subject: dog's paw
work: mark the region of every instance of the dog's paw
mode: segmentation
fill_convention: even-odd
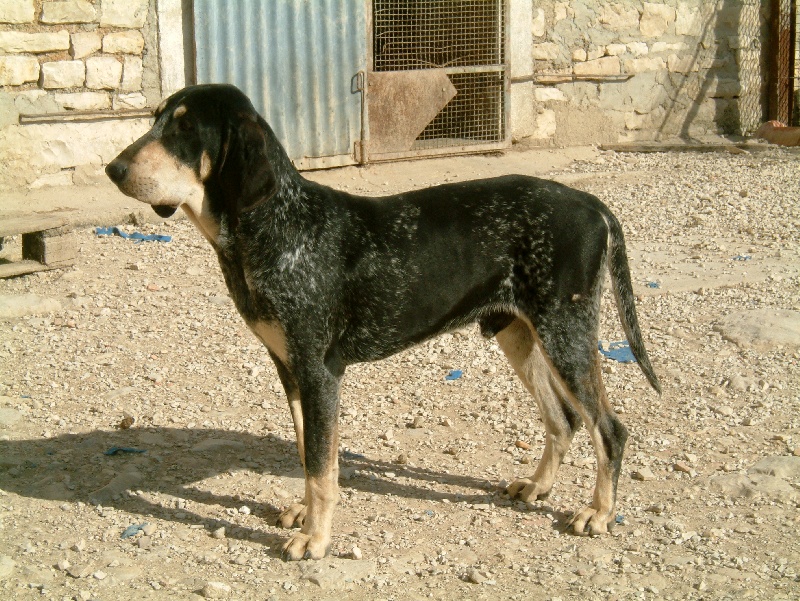
[[[510,497],[517,499],[524,502],[531,502],[544,499],[550,494],[550,487],[545,488],[541,483],[528,478],[523,478],[513,482],[506,490]]]
[[[581,536],[597,536],[608,533],[609,529],[609,524],[613,521],[613,517],[609,517],[611,512],[601,512],[593,507],[587,507],[577,513],[570,519],[569,526],[574,534]]]
[[[330,538],[321,536],[308,535],[301,532],[297,532],[290,537],[288,541],[284,544],[282,551],[282,559],[285,561],[298,561],[304,559],[309,559],[318,560],[324,558],[328,553],[330,546]]]
[[[304,523],[307,511],[307,506],[304,504],[297,503],[299,504],[294,504],[285,509],[280,515],[277,522],[277,526],[285,528],[302,527]]]

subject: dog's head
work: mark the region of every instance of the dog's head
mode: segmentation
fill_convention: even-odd
[[[276,182],[267,155],[266,124],[243,93],[232,85],[211,84],[187,87],[164,100],[156,111],[153,126],[147,133],[124,150],[106,167],[106,173],[123,193],[150,205],[159,216],[170,217],[181,205],[198,218],[218,222],[223,214],[234,224],[240,213],[267,198],[275,191]]]

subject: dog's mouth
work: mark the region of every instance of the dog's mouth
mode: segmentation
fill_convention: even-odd
[[[164,218],[168,218],[172,216],[176,211],[177,207],[166,205],[151,205],[155,213],[160,217]]]

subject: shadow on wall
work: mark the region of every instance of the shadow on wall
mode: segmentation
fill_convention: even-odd
[[[767,45],[763,43],[766,33],[766,20],[762,18],[762,2],[766,7],[769,0],[747,5],[739,0],[724,0],[720,3],[704,3],[701,11],[697,45],[692,55],[681,58],[668,73],[673,90],[662,122],[658,130],[659,136],[677,134],[686,138],[692,137],[694,123],[704,110],[710,112],[703,120],[716,122],[723,133],[744,135],[753,131],[763,122],[764,95],[766,88],[762,69],[766,62]],[[687,110],[681,101],[687,100],[691,103]]]

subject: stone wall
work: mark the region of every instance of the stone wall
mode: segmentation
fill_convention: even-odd
[[[147,128],[147,119],[119,119],[88,123],[65,122],[19,125],[19,115],[55,115],[76,111],[123,111],[152,107],[161,100],[155,20],[155,0],[0,0],[0,189],[23,185],[41,185],[91,182],[102,176],[102,168],[120,148],[140,135]]]
[[[539,144],[572,145],[701,136],[706,134],[743,133],[754,130],[763,119],[765,58],[762,43],[766,38],[767,0],[753,0],[665,0],[658,2],[619,0],[615,2],[535,0],[530,16],[530,60],[518,46],[511,55],[526,65],[533,83],[512,84],[512,113],[531,118],[514,123],[514,138]],[[515,89],[531,85],[532,101],[529,105]],[[512,76],[523,80],[529,74],[516,69]],[[560,83],[551,75],[561,75],[570,80]],[[523,4],[522,0],[512,0],[512,24],[515,4]]]

